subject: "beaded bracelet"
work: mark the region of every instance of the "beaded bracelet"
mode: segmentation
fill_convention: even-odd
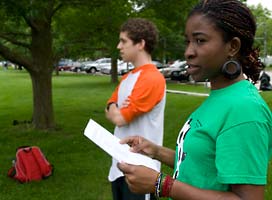
[[[159,199],[160,195],[160,187],[161,183],[162,173],[160,173],[162,172],[158,173],[155,184],[155,190],[154,194],[157,199]]]
[[[172,188],[174,181],[174,180],[171,176],[167,175],[168,176],[165,176],[162,186],[162,190],[161,197],[169,197],[170,192]]]
[[[161,197],[169,197],[170,192],[172,188],[172,187],[175,180],[171,177],[172,176],[166,175],[160,172],[157,176],[155,186],[155,192],[154,194],[157,199],[159,199]]]

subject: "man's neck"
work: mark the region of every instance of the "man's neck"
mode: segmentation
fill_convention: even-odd
[[[151,55],[150,55],[146,53],[142,53],[141,55],[140,53],[132,63],[133,64],[135,68],[142,66],[146,64],[148,64],[152,63],[152,60]]]

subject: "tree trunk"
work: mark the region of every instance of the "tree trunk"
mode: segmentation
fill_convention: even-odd
[[[54,122],[54,118],[52,98],[52,80],[53,64],[52,37],[50,20],[46,21],[40,20],[35,20],[35,25],[32,29],[32,40],[31,47],[32,63],[32,67],[29,71],[32,80],[33,98],[33,123],[35,128],[44,130],[53,129],[55,125]]]
[[[118,68],[117,62],[117,58],[112,57],[111,60],[111,82],[113,83],[117,83],[118,81],[117,66]]]
[[[52,97],[52,74],[50,73],[38,73],[34,74],[31,74],[33,93],[33,124],[35,128],[45,130],[52,129],[55,127],[54,120],[53,108]]]

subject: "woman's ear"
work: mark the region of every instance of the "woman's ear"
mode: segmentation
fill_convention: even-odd
[[[239,52],[241,47],[241,42],[239,38],[238,37],[234,37],[231,41],[229,41],[230,46],[228,47],[230,47],[229,50],[229,56],[232,57],[236,56]]]

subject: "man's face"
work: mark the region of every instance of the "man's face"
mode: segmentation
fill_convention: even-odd
[[[134,62],[134,61],[137,56],[139,49],[137,44],[133,44],[133,41],[128,37],[127,32],[121,32],[119,38],[119,42],[117,47],[120,51],[120,56],[122,57],[123,61],[128,62]]]

